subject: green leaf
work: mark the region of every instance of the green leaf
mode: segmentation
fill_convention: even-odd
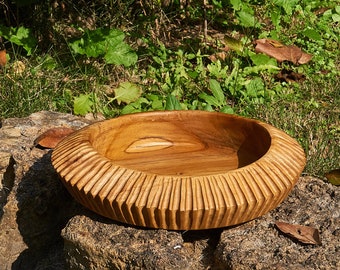
[[[250,97],[255,97],[262,96],[262,93],[264,89],[264,84],[261,78],[258,77],[251,80],[245,85],[246,89],[247,90],[245,95],[249,98]]]
[[[215,111],[210,104],[207,104],[204,108],[204,110],[209,111]]]
[[[250,67],[246,67],[243,69],[244,75],[254,74],[258,74],[263,71],[273,72],[274,73],[281,69],[275,65],[260,65],[258,66]]]
[[[292,15],[293,7],[294,7],[298,4],[299,0],[275,0],[272,2],[278,6],[282,7],[285,11],[287,15]]]
[[[122,114],[127,114],[141,112],[143,111],[142,106],[144,104],[149,104],[149,101],[145,98],[142,97],[136,100],[136,101],[129,104],[124,107],[121,111]]]
[[[164,109],[163,106],[163,102],[158,95],[154,94],[150,94],[146,95],[147,100],[151,102],[151,106],[153,110],[160,110]]]
[[[220,112],[230,114],[234,114],[234,110],[229,106],[224,106],[220,111]]]
[[[127,67],[132,65],[136,63],[138,59],[138,55],[134,52],[130,46],[124,42],[125,34],[121,31],[117,29],[99,28],[95,30],[86,30],[81,38],[69,43],[70,48],[72,49],[74,53],[84,55],[88,57],[96,57],[103,56],[105,60],[108,64],[123,65]]]
[[[166,99],[165,110],[181,110],[182,108],[179,102],[176,97],[172,95],[168,95]]]
[[[277,65],[277,61],[273,58],[272,58],[267,55],[259,53],[260,54],[254,54],[250,55],[250,57],[253,63],[257,66],[266,65],[270,65],[275,66]]]
[[[210,79],[209,82],[210,90],[212,91],[213,95],[216,99],[219,105],[222,105],[224,103],[225,99],[225,98],[224,94],[222,90],[219,82],[213,79]]]
[[[338,14],[332,14],[333,23],[334,22],[340,22],[340,15]]]
[[[339,5],[335,7],[335,9],[336,13],[340,14],[340,5]]]
[[[313,40],[318,41],[322,39],[322,38],[318,31],[317,31],[313,29],[306,29],[301,33],[305,36]]]
[[[113,99],[116,99],[119,105],[122,102],[129,104],[130,103],[137,100],[140,96],[142,91],[141,92],[141,88],[137,85],[133,83],[127,82],[122,82],[124,83],[120,83],[119,87],[115,89],[114,88],[115,98]]]
[[[242,5],[243,4],[241,0],[230,0],[230,3],[235,11],[237,11],[241,9]]]
[[[128,114],[140,112],[142,111],[140,105],[141,104],[136,104],[132,103],[127,105],[121,110],[121,114]]]
[[[33,49],[36,47],[37,43],[36,39],[33,35],[31,30],[22,26],[18,28],[11,27],[7,27],[2,25],[0,25],[0,36],[2,36],[6,39],[10,41],[10,42],[23,47],[26,51],[28,56],[32,54]]]
[[[119,43],[121,44],[117,44],[117,46],[113,48],[110,48],[106,54],[105,54],[104,58],[108,64],[110,64],[123,65],[127,67],[132,65],[136,63],[138,59],[138,57],[136,53],[130,48],[130,46],[124,43]]]
[[[205,93],[201,93],[200,95],[199,93],[199,97],[205,101],[205,102],[211,106],[211,105],[217,107],[219,107],[221,105],[219,101],[213,96],[209,95]]]
[[[74,113],[78,115],[84,115],[92,111],[92,107],[94,103],[92,99],[92,98],[91,94],[82,94],[77,97],[74,98],[74,106],[73,104]]]
[[[255,27],[256,25],[255,21],[255,17],[251,14],[247,12],[242,10],[243,11],[238,12],[237,14],[240,21],[240,25],[244,26],[245,27]]]
[[[280,26],[281,17],[281,13],[279,12],[279,8],[277,7],[273,10],[274,11],[270,13],[270,16],[273,24],[276,28]]]
[[[84,55],[86,54],[84,48],[83,49],[84,45],[84,39],[82,38],[77,40],[76,40],[72,42],[68,42],[70,43],[68,44],[71,49],[75,54],[79,54]]]

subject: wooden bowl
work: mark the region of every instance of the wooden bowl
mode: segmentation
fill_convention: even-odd
[[[228,114],[197,111],[164,111],[128,115],[93,124],[73,133],[58,144],[52,155],[52,163],[66,187],[75,199],[88,208],[99,214],[118,221],[139,226],[177,230],[193,230],[223,227],[242,223],[263,215],[284,200],[298,179],[305,165],[305,155],[299,144],[285,133],[265,123]]]

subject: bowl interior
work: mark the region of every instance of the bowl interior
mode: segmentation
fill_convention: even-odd
[[[135,170],[161,175],[179,175],[198,176],[222,173],[245,166],[261,158],[269,149],[271,142],[270,135],[266,129],[256,121],[225,114],[197,114],[193,113],[145,114],[139,114],[126,116],[103,122],[103,126],[91,133],[90,143],[95,150],[119,166]]]

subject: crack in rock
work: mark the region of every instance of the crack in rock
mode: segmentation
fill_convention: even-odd
[[[7,202],[7,198],[12,189],[14,184],[15,174],[14,169],[15,163],[14,159],[10,153],[6,152],[0,152],[0,219],[3,213],[3,207],[6,203]]]

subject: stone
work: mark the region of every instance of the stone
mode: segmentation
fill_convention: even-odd
[[[85,270],[90,269],[165,269],[189,269],[193,263],[190,254],[186,253],[183,247],[183,239],[180,233],[163,230],[151,230],[141,229],[125,226],[101,219],[84,216],[75,216],[70,221],[62,233],[65,241],[65,252],[69,265],[69,269],[81,269]]]
[[[155,253],[150,257],[149,250],[165,250],[174,258],[181,258],[180,263],[175,265],[163,264],[164,269],[287,269],[340,269],[338,258],[340,250],[339,226],[340,219],[339,200],[340,194],[337,187],[313,177],[301,177],[294,189],[285,201],[278,207],[262,217],[238,226],[227,228],[204,231],[180,232],[172,232],[172,238],[160,236],[166,234],[163,230],[149,230],[132,228],[128,226],[119,226],[114,222],[108,220],[99,222],[88,216],[77,216],[71,219],[62,233],[65,243],[66,260],[69,264],[70,269],[97,269],[97,265],[101,269],[159,269],[154,257]],[[322,246],[303,244],[281,233],[275,226],[275,221],[281,221],[313,227],[319,229]],[[143,249],[146,253],[142,256],[153,263],[144,265],[140,255]],[[120,265],[116,261],[118,249],[122,251],[120,255]],[[154,241],[159,237],[167,241],[155,244]],[[178,247],[182,253],[174,253],[174,247]],[[169,242],[173,248],[167,249]]]
[[[281,205],[264,216],[239,226],[223,231],[215,253],[216,266],[220,266],[223,269],[340,269],[340,263],[339,259],[340,251],[340,239],[339,235],[340,227],[340,195],[339,188],[316,178],[310,177],[302,177],[286,200]],[[288,223],[309,226],[319,230],[322,245],[313,245],[303,244],[292,238],[285,235],[278,230],[275,225],[275,221],[283,221]]]
[[[340,269],[338,259],[340,252],[339,188],[314,177],[302,176],[288,198],[280,206],[258,219],[234,227],[199,231],[171,231],[140,228],[119,223],[100,216],[79,205],[67,192],[51,164],[51,150],[34,147],[34,140],[46,130],[56,127],[68,127],[78,129],[95,121],[67,114],[52,112],[38,112],[24,118],[15,118],[2,120],[0,128],[0,269],[115,269],[204,269]],[[320,231],[322,246],[302,244],[280,232],[275,225],[275,221],[280,221],[315,227]]]
[[[34,138],[50,128],[60,126],[79,128],[92,122],[70,115],[51,112],[37,112],[25,118],[18,118],[6,119],[1,122],[0,129],[0,229],[0,269],[32,269],[53,267],[53,269],[65,269],[65,262],[63,254],[63,241],[60,235],[61,230],[70,217],[73,201],[60,182],[50,160],[51,150],[33,147]]]

